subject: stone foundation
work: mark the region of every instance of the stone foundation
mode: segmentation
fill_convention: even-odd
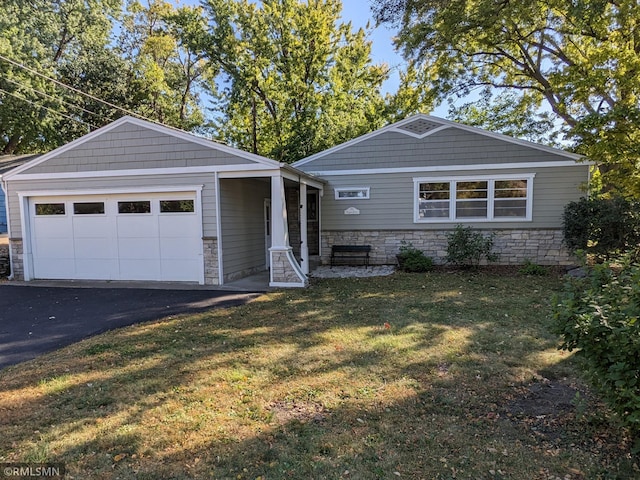
[[[218,243],[217,238],[211,237],[205,237],[203,240],[204,271],[205,275],[204,281],[205,285],[220,285],[219,274],[218,249]]]
[[[444,264],[447,252],[448,236],[453,230],[443,231],[419,230],[385,231],[322,231],[322,264],[328,264],[330,260],[331,246],[339,244],[356,245],[371,245],[370,264],[397,264],[396,256],[403,241],[421,250],[437,264]],[[527,260],[542,265],[574,265],[576,261],[563,246],[563,230],[547,229],[534,229],[528,230],[521,229],[517,230],[494,230],[494,252],[499,254],[498,265],[521,265]],[[486,230],[483,234],[488,235],[490,231]]]
[[[12,279],[19,281],[24,281],[24,262],[23,247],[23,243],[22,239],[9,239],[9,247],[11,251],[12,265],[13,269],[12,274]]]

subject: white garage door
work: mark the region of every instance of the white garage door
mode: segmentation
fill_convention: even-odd
[[[197,214],[196,196],[194,192],[170,192],[172,193],[100,195],[65,197],[32,197],[29,202],[33,275],[37,279],[151,280],[156,281],[201,281],[203,266],[200,218]]]

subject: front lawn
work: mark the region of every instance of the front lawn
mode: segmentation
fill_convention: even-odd
[[[115,479],[283,479],[392,479],[565,479],[632,478],[640,475],[623,430],[615,427],[604,408],[578,377],[575,359],[556,348],[560,341],[547,331],[551,298],[562,282],[553,276],[531,277],[493,273],[436,273],[316,281],[309,289],[273,292],[241,307],[167,319],[106,333],[30,362],[0,371],[0,462],[53,462],[66,464],[68,478]]]

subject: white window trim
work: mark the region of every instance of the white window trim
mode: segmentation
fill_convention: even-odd
[[[335,193],[335,200],[366,200],[370,199],[370,187],[341,187],[334,189]],[[351,191],[363,191],[365,196],[359,197],[340,197],[339,194],[343,192],[348,192]]]
[[[414,223],[458,223],[519,222],[532,221],[533,205],[533,180],[536,173],[528,173],[524,174],[492,175],[461,176],[433,177],[413,177],[414,187]],[[495,181],[500,181],[503,180],[527,180],[526,213],[526,217],[502,217],[494,218],[494,193]],[[456,218],[456,194],[455,182],[471,182],[474,181],[488,181],[487,217],[471,218]],[[442,183],[449,182],[450,186],[449,211],[449,218],[431,218],[427,219],[419,217],[419,196],[421,183]]]

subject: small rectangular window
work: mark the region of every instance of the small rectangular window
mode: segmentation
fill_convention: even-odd
[[[118,212],[121,214],[143,214],[151,212],[151,201],[124,201],[122,202],[118,202]]]
[[[160,200],[160,213],[187,213],[194,212],[194,200]]]
[[[370,187],[355,187],[353,188],[335,188],[335,199],[340,200],[370,199]]]
[[[65,215],[65,203],[44,203],[35,205],[36,210],[35,214],[39,216],[60,215]]]
[[[78,202],[74,204],[74,214],[78,215],[95,214],[105,214],[105,209],[104,202]]]

